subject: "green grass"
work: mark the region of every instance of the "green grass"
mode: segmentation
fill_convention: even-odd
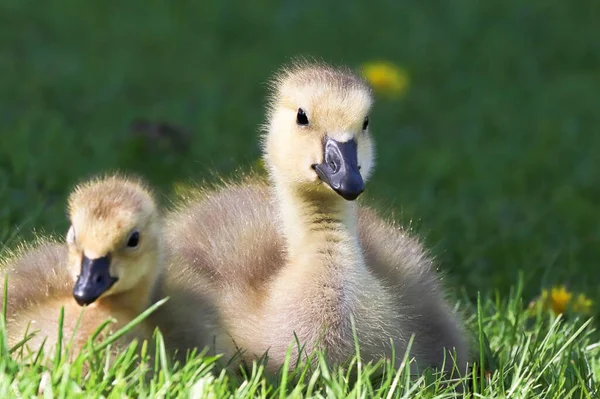
[[[416,377],[409,374],[407,359],[399,365],[381,361],[377,364],[361,364],[354,358],[347,369],[331,369],[319,354],[316,367],[301,366],[291,372],[272,376],[265,375],[260,364],[253,364],[243,376],[218,369],[215,356],[191,356],[185,364],[171,363],[165,354],[162,338],[158,332],[154,342],[141,344],[136,341],[109,362],[110,340],[92,343],[72,361],[66,361],[67,347],[57,354],[50,365],[45,353],[24,354],[17,350],[11,359],[4,337],[0,334],[0,395],[4,398],[30,397],[34,395],[65,398],[105,396],[109,398],[132,397],[241,397],[322,397],[447,398],[456,397],[456,390],[467,392],[469,397],[564,398],[595,398],[600,392],[600,344],[592,344],[594,332],[589,321],[572,320],[568,322],[539,312],[528,317],[523,314],[520,293],[516,292],[506,301],[497,302],[487,301],[475,311],[470,324],[477,330],[481,342],[485,342],[484,334],[489,337],[490,348],[482,352],[482,361],[494,370],[475,368],[478,378],[448,379],[430,372]],[[155,358],[149,357],[150,348],[157,348]],[[86,373],[82,367],[88,360],[90,365]],[[116,334],[125,333],[132,326],[127,326]]]
[[[370,120],[378,145],[378,163],[364,199],[415,228],[436,255],[449,287],[461,301],[461,309],[471,317],[469,325],[478,336],[478,319],[499,365],[482,396],[541,397],[591,397],[600,374],[600,357],[594,322],[574,336],[582,322],[570,319],[555,324],[546,316],[526,319],[523,308],[544,287],[563,283],[600,303],[600,167],[599,163],[600,89],[600,3],[592,1],[550,2],[541,0],[492,2],[465,0],[450,2],[348,0],[338,7],[315,0],[300,1],[105,2],[6,0],[0,4],[0,244],[10,247],[21,239],[31,239],[33,229],[62,234],[68,228],[64,212],[66,194],[75,182],[104,171],[119,169],[143,175],[164,194],[165,202],[175,183],[208,178],[213,171],[226,176],[254,164],[258,157],[257,126],[263,121],[264,83],[280,64],[295,55],[309,55],[352,66],[379,59],[387,59],[408,70],[410,86],[406,96],[398,100],[378,99]],[[200,358],[180,371],[170,370],[146,384],[137,373],[125,374],[119,366],[107,367],[85,380],[69,362],[51,371],[54,397],[76,386],[93,395],[112,387],[112,396],[186,392],[207,373]],[[41,369],[7,359],[3,352],[0,369],[0,397],[10,397],[12,391],[35,392]],[[245,384],[220,374],[206,388],[243,397],[279,394],[278,386],[255,376]],[[353,386],[321,369],[311,392],[333,397],[340,392],[358,396],[379,390],[364,377]],[[144,140],[132,133],[131,124],[139,118],[178,126],[189,134],[183,146],[172,140]],[[310,381],[285,387],[287,394],[308,389]],[[478,291],[483,297],[479,317],[475,307]],[[400,375],[398,397],[408,389]],[[418,389],[426,397],[436,397],[436,392]],[[519,272],[523,274],[522,289],[516,290]],[[385,379],[383,391],[393,383]]]

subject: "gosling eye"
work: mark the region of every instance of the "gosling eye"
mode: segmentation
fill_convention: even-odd
[[[66,240],[67,244],[72,245],[75,243],[75,238],[76,240],[75,234],[74,227],[71,225],[67,233]]]
[[[305,112],[302,108],[299,108],[297,112],[297,125],[302,126],[306,126],[310,123],[309,122],[308,118]]]
[[[138,231],[134,231],[130,236],[127,243],[127,247],[131,248],[135,248],[139,245],[140,235]]]
[[[363,126],[362,127],[363,131],[366,130],[369,124],[369,118],[370,117],[366,116],[363,122]]]

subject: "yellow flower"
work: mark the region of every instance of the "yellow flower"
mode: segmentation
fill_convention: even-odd
[[[254,165],[257,169],[261,171],[265,171],[266,169],[263,158],[259,158],[255,161],[255,165]]]
[[[549,300],[550,302],[550,306],[555,314],[561,314],[565,312],[570,301],[572,297],[572,293],[568,292],[564,286],[558,286],[551,289]]]
[[[588,314],[592,313],[593,301],[584,294],[578,294],[575,298],[573,293],[569,292],[564,286],[555,286],[550,289],[542,289],[541,296],[537,299],[533,300],[529,305],[529,309],[532,313],[539,306],[546,310],[551,310],[556,314],[562,314],[569,310],[577,313]]]
[[[202,194],[201,190],[194,186],[186,183],[180,182],[175,182],[173,185],[173,191],[176,198],[180,199],[201,198]]]
[[[404,94],[408,87],[408,75],[404,70],[389,62],[383,61],[364,64],[362,68],[362,72],[364,76],[373,87],[375,91],[393,97],[397,97]]]
[[[585,296],[584,294],[579,294],[573,304],[573,310],[576,312],[584,314],[588,314],[592,312],[593,301]]]

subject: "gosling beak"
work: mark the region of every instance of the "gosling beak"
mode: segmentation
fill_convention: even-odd
[[[345,199],[351,201],[356,199],[365,189],[365,184],[358,167],[357,154],[357,142],[353,139],[342,143],[328,137],[325,141],[324,146],[324,162],[320,164],[316,164],[312,165],[318,176],[322,181],[328,184],[331,188]]]
[[[112,287],[118,278],[110,276],[109,270],[110,264],[110,256],[106,256],[94,259],[89,259],[84,254],[81,265],[81,272],[75,284],[73,291],[73,295],[76,301],[80,306],[92,304],[97,299],[105,292]]]

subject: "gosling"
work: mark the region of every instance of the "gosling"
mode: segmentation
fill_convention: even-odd
[[[207,282],[225,326],[236,347],[244,351],[244,359],[252,360],[268,352],[268,368],[274,372],[284,364],[288,347],[297,340],[304,349],[303,357],[322,349],[330,365],[340,364],[355,354],[355,335],[360,345],[360,355],[365,362],[394,357],[397,365],[403,359],[413,336],[410,354],[415,372],[425,367],[464,370],[468,356],[466,335],[457,316],[446,301],[431,258],[416,238],[355,201],[364,190],[374,166],[374,147],[368,117],[373,101],[370,87],[351,70],[320,64],[299,62],[284,69],[274,78],[262,144],[265,164],[269,173],[269,185],[250,178],[240,183],[230,183],[217,190],[204,190],[199,198],[187,198],[167,218],[167,240],[181,261],[192,266],[199,278]],[[291,359],[297,359],[298,348],[294,346]]]

